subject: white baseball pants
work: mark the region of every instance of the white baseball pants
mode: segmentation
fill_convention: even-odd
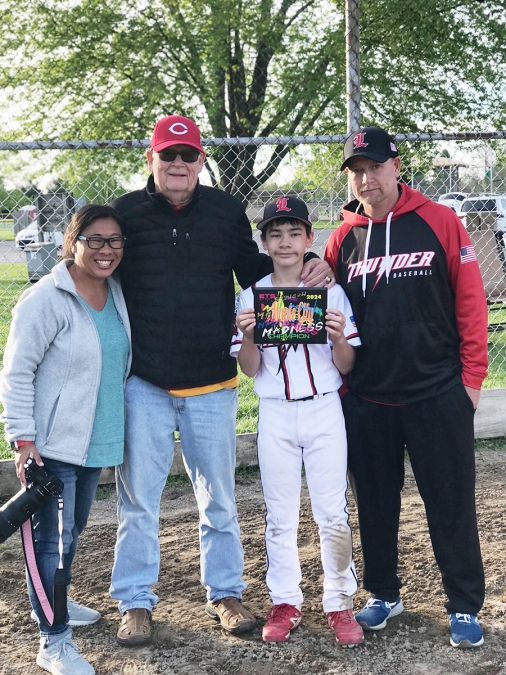
[[[324,572],[323,599],[324,613],[352,608],[354,595],[358,585],[352,557],[352,538],[348,518],[346,493],[347,485],[347,444],[344,420],[339,395],[333,392],[314,400],[293,402],[282,400],[261,398],[259,412],[258,453],[262,484],[266,507],[267,584],[273,604],[300,605],[304,599],[300,588],[301,574],[297,545],[297,534],[299,519],[302,463],[304,463],[313,515],[319,529],[322,563]]]

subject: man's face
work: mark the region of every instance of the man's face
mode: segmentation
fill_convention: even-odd
[[[365,157],[353,157],[346,169],[354,195],[363,204],[365,214],[374,217],[383,217],[395,204],[399,198],[397,182],[400,174],[400,157],[390,158],[385,162],[381,163]]]
[[[187,153],[191,154],[197,152],[193,147],[182,144],[170,146],[159,153],[149,149],[146,154],[148,161],[148,166],[153,175],[157,191],[163,194],[174,205],[182,204],[189,201],[195,189],[199,174],[202,170],[204,162],[204,153],[199,153],[195,162],[183,161],[180,153]],[[174,159],[162,159],[168,154],[178,153]]]

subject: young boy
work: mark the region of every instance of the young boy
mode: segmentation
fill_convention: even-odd
[[[299,517],[302,461],[304,464],[314,517],[319,529],[324,577],[323,608],[339,645],[352,646],[363,643],[363,630],[352,615],[353,596],[357,589],[357,580],[352,558],[352,541],[347,512],[347,447],[345,427],[338,390],[342,383],[341,374],[349,372],[354,365],[355,355],[353,347],[360,344],[347,298],[339,285],[328,289],[328,307],[326,315],[327,344],[256,345],[253,341],[255,318],[251,287],[241,293],[231,354],[236,356],[244,373],[255,378],[255,390],[260,398],[258,433],[258,455],[266,509],[267,584],[273,604],[263,628],[263,640],[271,642],[288,641],[291,630],[300,625],[303,596],[300,588],[301,574],[297,548],[297,533]],[[266,206],[260,224],[262,245],[273,259],[274,273],[257,282],[256,287],[300,287],[304,253],[312,244],[314,235],[307,207],[303,201],[292,197],[285,197]]]

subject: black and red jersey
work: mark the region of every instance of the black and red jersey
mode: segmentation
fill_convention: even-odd
[[[400,198],[385,222],[376,221],[358,213],[359,201],[354,201],[343,208],[344,223],[330,236],[324,256],[333,268],[351,303],[362,346],[358,348],[355,367],[346,380],[348,387],[358,395],[379,402],[396,404],[413,402],[439,394],[460,382],[479,390],[487,373],[487,308],[482,278],[469,236],[457,215],[446,206],[435,203],[407,185],[399,184]]]

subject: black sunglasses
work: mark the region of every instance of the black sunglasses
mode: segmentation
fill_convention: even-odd
[[[177,156],[180,156],[183,162],[188,163],[193,163],[197,161],[200,155],[200,151],[196,149],[190,149],[181,151],[177,150],[166,149],[159,152],[158,154],[161,160],[168,162],[176,161]]]

